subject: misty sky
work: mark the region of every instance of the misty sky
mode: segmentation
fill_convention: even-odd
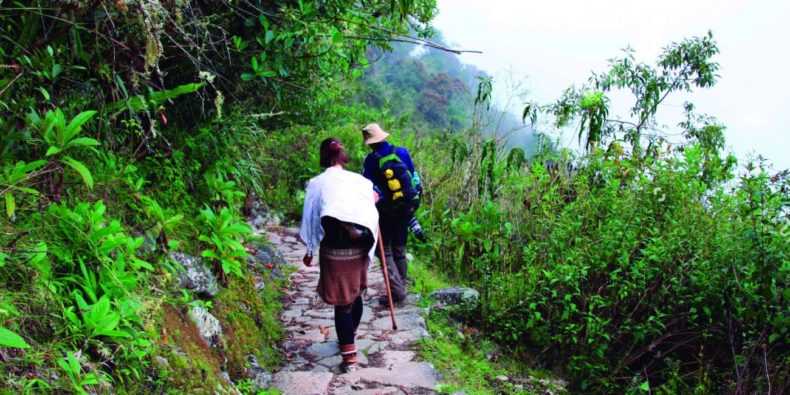
[[[690,96],[670,96],[660,110],[660,120],[674,129],[684,101],[689,100],[697,104],[697,111],[714,116],[727,126],[727,143],[743,164],[746,157],[756,152],[764,155],[779,168],[790,168],[790,133],[787,116],[790,97],[790,1],[670,0],[661,1],[625,0],[564,0],[535,2],[519,0],[438,0],[440,12],[433,25],[444,34],[446,41],[464,49],[482,50],[483,54],[463,54],[461,60],[475,65],[502,81],[507,73],[524,80],[531,99],[545,104],[556,99],[567,86],[585,83],[591,73],[605,71],[608,59],[622,54],[621,49],[631,45],[639,60],[652,64],[667,44],[712,30],[721,52],[716,59],[720,64],[718,84],[710,89],[697,91]],[[565,145],[574,142],[576,137],[567,132],[560,139]]]

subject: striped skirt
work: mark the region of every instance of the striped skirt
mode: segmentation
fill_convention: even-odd
[[[319,253],[320,275],[317,287],[317,292],[324,302],[331,305],[347,305],[352,303],[361,292],[367,288],[367,275],[369,264],[368,251],[360,248],[335,249],[321,246]]]

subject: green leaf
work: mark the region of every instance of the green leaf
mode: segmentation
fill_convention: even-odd
[[[212,250],[204,250],[201,252],[201,256],[203,257],[219,259],[220,257]]]
[[[65,130],[64,136],[64,140],[67,142],[73,138],[80,130],[83,125],[95,116],[96,112],[95,110],[89,110],[81,113],[74,117],[69,123]]]
[[[87,375],[80,383],[82,386],[95,385],[100,383],[100,381],[97,376],[91,373],[92,374]]]
[[[35,251],[34,249],[34,254],[29,262],[29,266],[35,267],[45,259],[48,251],[48,247],[46,243],[41,242],[36,245]]]
[[[256,78],[254,74],[247,73],[243,73],[242,75],[241,73],[241,79],[244,81],[250,81]]]
[[[39,87],[38,89],[41,93],[45,100],[48,101],[50,100],[50,95],[48,91],[44,88],[43,87]]]
[[[134,268],[139,270],[141,268],[148,270],[154,270],[153,266],[149,263],[140,259],[135,257],[131,257],[131,261],[132,265]]]
[[[182,95],[196,92],[200,88],[205,84],[202,83],[187,83],[170,90],[155,91],[146,96],[138,95],[117,101],[104,108],[108,112],[114,112],[121,111],[128,108],[132,111],[142,111],[165,102],[166,101]]]
[[[340,31],[336,29],[334,29],[334,30],[332,33],[332,40],[333,44],[337,44],[343,41],[343,33]]]
[[[251,233],[251,227],[245,223],[235,223],[230,225],[225,229],[228,233],[235,234],[240,234],[245,235]]]
[[[15,333],[9,330],[4,327],[0,326],[0,346],[12,348],[30,348],[30,346],[22,337]]]
[[[32,162],[25,164],[23,162],[18,162],[12,173],[12,174],[17,175],[25,175],[30,172],[48,163],[46,160],[40,160]]]
[[[270,30],[266,32],[265,37],[265,44],[268,45],[274,38],[274,32]]]
[[[59,359],[58,358],[57,362],[60,367],[65,371],[67,372],[71,372],[70,366],[69,365],[65,360]]]
[[[73,139],[66,144],[66,147],[79,146],[97,146],[101,144],[95,139],[86,137],[79,137],[74,139]]]
[[[37,196],[40,194],[39,191],[36,190],[31,188],[25,187],[17,187],[17,189],[23,192],[25,192],[32,195]]]
[[[52,146],[46,151],[46,152],[45,156],[48,157],[56,154],[60,152],[61,151],[58,147]]]
[[[264,30],[268,30],[269,26],[269,22],[267,18],[266,18],[264,14],[260,14],[259,16],[259,20],[264,29]]]
[[[14,195],[9,192],[8,191],[5,195],[7,217],[10,219],[14,217],[16,206]]]
[[[243,39],[237,36],[233,36],[232,40],[237,51],[241,51],[245,49],[248,45]]]
[[[644,381],[640,386],[640,390],[646,392],[650,390],[650,385],[648,381]]]
[[[83,179],[88,188],[91,189],[93,188],[94,182],[92,175],[88,169],[83,163],[76,160],[67,156],[63,157],[63,161],[68,165],[78,172]]]
[[[79,361],[74,354],[70,352],[66,354],[66,361],[60,360],[58,361],[61,366],[68,372],[75,374],[75,375],[81,373],[81,366]]]
[[[54,79],[63,71],[63,67],[59,64],[54,64],[52,67],[52,73],[51,71],[52,76],[52,79]]]

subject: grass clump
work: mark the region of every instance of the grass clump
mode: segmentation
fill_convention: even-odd
[[[507,371],[497,366],[486,359],[486,353],[495,351],[496,347],[489,342],[483,341],[478,342],[477,336],[473,336],[473,328],[465,328],[453,326],[446,317],[432,316],[427,322],[428,329],[433,337],[422,339],[420,343],[419,356],[432,363],[442,372],[444,383],[440,388],[441,393],[451,393],[462,389],[471,395],[497,393],[497,376],[507,376]]]

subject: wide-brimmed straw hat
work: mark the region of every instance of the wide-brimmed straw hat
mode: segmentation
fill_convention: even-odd
[[[378,143],[384,141],[390,134],[386,132],[376,123],[372,123],[363,128],[362,130],[364,141],[364,143],[368,145]]]

